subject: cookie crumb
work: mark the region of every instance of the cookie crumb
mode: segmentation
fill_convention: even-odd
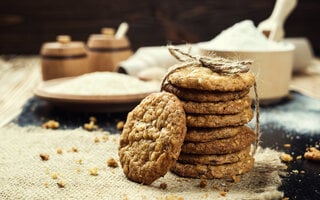
[[[39,155],[42,160],[45,161],[49,160],[49,155],[44,153],[42,153]]]
[[[219,194],[222,196],[226,196],[227,194],[228,193],[224,191],[220,191]]]
[[[111,158],[107,160],[107,165],[110,167],[117,168],[118,166],[118,164],[114,158]]]
[[[76,147],[72,147],[71,150],[73,152],[78,152],[78,148]]]
[[[82,159],[78,159],[76,162],[81,165],[83,162],[83,160]]]
[[[88,122],[90,123],[85,123],[83,127],[84,129],[88,131],[92,131],[98,129],[98,126],[96,125],[95,124],[93,121]]]
[[[290,148],[291,146],[291,144],[284,144],[283,146],[286,148]]]
[[[164,190],[167,189],[167,184],[165,183],[161,183],[160,186],[160,188]]]
[[[63,152],[61,148],[58,148],[57,150],[57,154],[60,154],[60,156]]]
[[[43,128],[50,129],[58,129],[60,125],[59,122],[58,122],[54,120],[50,120],[46,122],[44,123],[43,123],[41,127]]]
[[[300,155],[296,157],[296,160],[301,160],[302,158],[302,156]]]
[[[232,179],[234,183],[236,183],[240,182],[240,177],[238,176],[232,176]]]
[[[90,118],[89,116],[89,121],[94,123],[98,122],[97,121],[96,117],[92,116]]]
[[[44,185],[47,189],[49,185],[49,183],[48,182],[44,182]]]
[[[61,180],[58,182],[57,183],[58,187],[60,188],[64,188],[65,186],[65,182]]]
[[[320,160],[320,151],[314,147],[309,147],[311,148],[307,148],[305,154],[304,153],[304,158],[308,160],[315,161],[319,162]]]
[[[89,174],[92,176],[98,176],[98,168],[96,167],[89,169]]]
[[[294,159],[293,158],[290,154],[283,153],[282,155],[281,153],[280,159],[284,162],[290,162]]]
[[[97,137],[94,138],[94,143],[99,143],[100,141],[101,140]]]
[[[124,121],[119,121],[116,126],[117,127],[117,131],[118,129],[119,131],[123,129],[124,125]]]
[[[102,138],[103,141],[107,141],[109,138],[109,136],[107,135],[103,135]]]
[[[205,188],[207,186],[208,182],[205,176],[201,176],[199,186],[201,188]]]
[[[57,179],[58,177],[58,173],[54,172],[54,174],[53,172],[51,176],[52,178],[53,179]]]
[[[76,170],[77,173],[80,173],[81,171],[82,170],[78,167]]]

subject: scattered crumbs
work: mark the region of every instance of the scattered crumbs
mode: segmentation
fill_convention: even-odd
[[[101,140],[97,137],[94,138],[94,143],[99,143],[100,141]]]
[[[49,155],[44,153],[42,153],[39,155],[42,160],[45,161],[49,160]]]
[[[167,183],[164,183],[164,182],[160,184],[160,188],[164,190],[167,189]]]
[[[43,123],[41,127],[43,128],[50,129],[58,129],[60,125],[59,122],[58,122],[54,120],[50,120],[46,122],[44,123]]]
[[[58,148],[57,150],[57,154],[60,154],[60,156],[63,152],[61,148]]]
[[[298,174],[300,172],[297,170],[292,170],[291,172],[295,174]]]
[[[83,162],[83,160],[82,159],[78,159],[76,162],[81,165]]]
[[[78,167],[76,170],[77,173],[80,173],[81,171],[82,170]]]
[[[311,148],[307,148],[305,153],[304,156],[305,159],[313,161],[320,161],[320,152],[317,148],[313,147],[309,147]]]
[[[302,158],[302,156],[300,155],[296,157],[296,160],[301,160]]]
[[[290,148],[291,146],[291,144],[284,144],[285,149],[286,148]]]
[[[284,162],[290,162],[294,159],[293,158],[290,154],[283,153],[282,155],[281,153],[280,159]]]
[[[129,200],[127,196],[128,195],[124,195],[122,199],[125,200]]]
[[[199,186],[201,188],[205,188],[207,186],[208,182],[205,176],[201,176]]]
[[[65,186],[65,182],[61,180],[58,182],[57,183],[58,187],[60,188],[64,188]]]
[[[240,176],[238,176],[234,175],[233,177],[232,175],[232,179],[234,183],[236,183],[240,182]]]
[[[116,123],[118,124],[116,126],[117,130],[119,130],[119,131],[123,129],[124,125],[124,121],[120,121]]]
[[[166,196],[164,200],[184,200],[184,198],[182,197],[177,196],[173,195],[168,195],[170,196]]]
[[[89,174],[92,176],[98,176],[98,168],[96,167],[89,169]]]
[[[88,122],[90,123],[85,123],[83,127],[85,130],[90,131],[97,130],[98,128],[97,124],[96,126],[95,123],[92,121]]]
[[[109,136],[105,134],[105,135],[102,136],[102,140],[105,141],[107,141],[109,138]]]
[[[227,194],[228,193],[224,191],[220,191],[219,194],[222,196],[226,196]]]
[[[71,150],[73,152],[78,152],[78,148],[76,147],[72,147]]]
[[[90,116],[89,119],[90,122],[96,123],[97,121],[96,117],[92,116]]]
[[[58,173],[55,172],[51,174],[52,179],[57,179],[58,177]]]
[[[44,182],[44,185],[47,189],[49,185],[49,183],[48,182]]]
[[[107,161],[107,165],[110,167],[117,168],[118,166],[118,164],[114,158],[109,158]]]

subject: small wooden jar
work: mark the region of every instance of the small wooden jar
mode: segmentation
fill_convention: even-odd
[[[118,63],[125,60],[132,55],[132,51],[130,45],[130,43],[127,37],[123,37],[118,39],[114,37],[114,29],[110,28],[102,28],[102,34],[94,34],[90,35],[87,43],[87,47],[90,67],[95,71],[117,71]]]
[[[75,41],[71,41],[70,36],[65,35],[57,36],[57,42],[49,42],[42,45],[41,52],[41,58],[42,76],[43,80],[47,80],[52,79],[63,77],[77,76],[91,71],[88,61],[88,57],[86,51],[84,42]]]

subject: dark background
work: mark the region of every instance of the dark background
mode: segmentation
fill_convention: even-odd
[[[237,22],[246,19],[251,19],[257,24],[271,15],[275,1],[269,0],[229,0],[146,0],[56,0],[0,0],[0,54],[38,54],[42,43],[55,40],[57,34],[70,34],[74,40],[86,41],[89,35],[93,33],[99,33],[102,27],[112,27],[117,28],[122,21],[127,21],[130,26],[128,35],[134,50],[142,46],[159,45],[164,45],[169,41],[175,43],[196,42],[209,40],[213,38],[223,30]],[[287,20],[285,25],[286,37],[307,37],[311,42],[316,54],[320,55],[320,5],[320,0],[300,0],[296,8]]]

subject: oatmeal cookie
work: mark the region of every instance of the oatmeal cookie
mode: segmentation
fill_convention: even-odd
[[[219,139],[223,139],[232,137],[241,132],[246,131],[246,129],[250,129],[249,127],[245,126],[236,126],[234,127],[230,126],[230,127],[210,128],[195,128],[191,127],[187,129],[187,133],[185,137],[185,142],[207,142]]]
[[[184,88],[204,90],[214,90],[227,92],[240,91],[248,88],[253,86],[255,79],[253,73],[250,72],[234,74],[221,74],[217,73],[206,67],[200,67],[200,64],[196,65],[189,66],[184,68],[178,69],[173,73],[168,76],[168,82],[175,86]]]
[[[200,102],[202,103],[191,101],[182,101],[182,103],[186,113],[197,114],[234,114],[239,113],[244,111],[244,109],[250,106],[252,102],[251,98],[248,95],[240,99],[233,100],[222,102]]]
[[[129,113],[120,138],[119,156],[123,171],[127,178],[133,181],[144,184],[151,184],[152,182],[160,177],[165,175],[172,165],[178,158],[186,132],[186,120],[184,110],[180,101],[177,97],[172,94],[165,92],[155,93],[148,96],[135,108]]]
[[[251,156],[249,156],[244,159],[239,161],[239,162],[228,164],[218,165],[214,166],[210,165],[200,165],[184,164],[177,162],[175,164],[171,169],[171,171],[179,176],[183,177],[194,178],[200,178],[204,176],[205,178],[210,179],[219,178],[217,179],[227,178],[231,178],[234,176],[246,173],[252,169],[254,164],[254,158]]]
[[[183,100],[188,100],[198,102],[211,102],[228,101],[238,99],[243,97],[247,95],[250,91],[249,87],[243,90],[231,92],[212,91],[205,90],[189,89],[185,88],[177,87],[169,83],[165,83],[167,84],[164,84],[163,89],[166,91],[174,94],[178,97]]]
[[[182,146],[182,148],[181,152],[183,153],[196,154],[224,154],[231,153],[239,151],[248,147],[255,141],[256,137],[255,133],[252,129],[248,128],[234,136],[229,138],[210,141],[211,142],[185,142]]]
[[[190,127],[208,127],[212,128],[216,127],[235,126],[243,125],[249,122],[253,117],[253,111],[251,107],[247,107],[244,111],[236,114],[222,115],[202,114],[187,114],[187,126]]]
[[[190,164],[194,164],[213,165],[218,165],[234,163],[244,159],[249,155],[251,147],[247,147],[247,148],[237,152],[226,154],[211,154],[205,155],[193,154],[189,154],[181,153],[178,159],[179,163]]]

